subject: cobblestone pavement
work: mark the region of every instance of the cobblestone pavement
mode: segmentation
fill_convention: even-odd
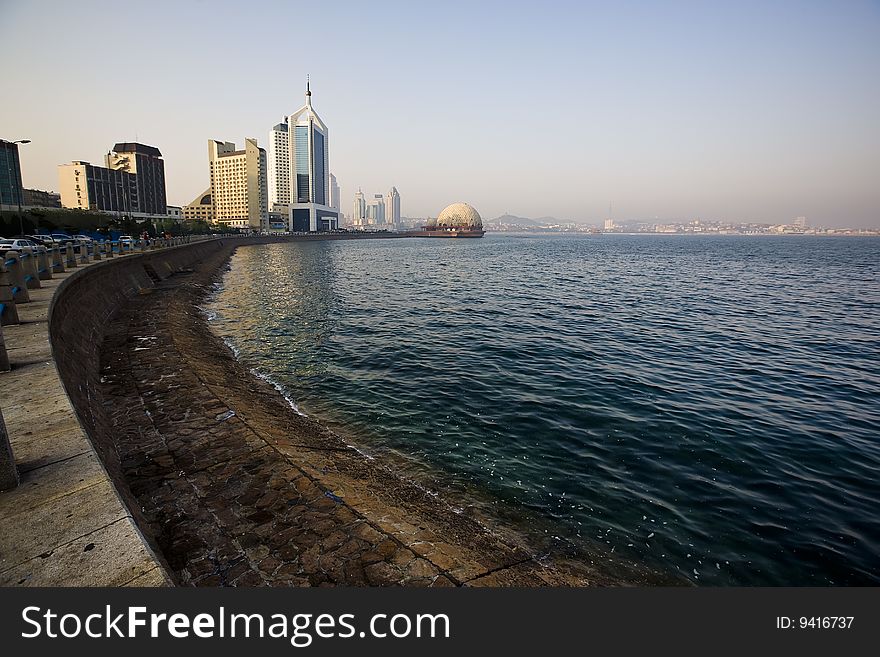
[[[350,448],[335,434],[313,421],[295,414],[271,385],[251,375],[207,328],[198,306],[228,255],[228,250],[134,298],[113,316],[103,343],[101,406],[113,421],[124,477],[146,520],[145,530],[153,536],[179,585],[254,586],[392,585],[427,586],[490,585],[532,586],[610,584],[597,573],[539,563],[527,549],[457,512],[419,487],[395,475],[391,468]]]

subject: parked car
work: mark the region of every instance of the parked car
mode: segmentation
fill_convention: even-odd
[[[47,251],[46,247],[42,245],[26,239],[4,239],[0,241],[0,250],[5,251],[14,250],[19,252],[26,248],[32,248],[35,252],[42,251]]]
[[[17,240],[9,239],[0,239],[0,252],[6,253],[4,252],[11,250],[20,251],[21,247],[15,245]]]
[[[94,241],[90,236],[77,234],[72,236],[73,242],[78,253],[83,247],[88,251],[94,247]]]
[[[48,248],[52,248],[56,245],[56,241],[49,235],[28,235],[23,238],[42,244]]]
[[[51,236],[59,246],[64,246],[68,244],[73,244],[77,241],[73,239],[73,238],[66,234],[60,233],[55,233],[51,234]]]
[[[124,242],[133,244],[135,241],[133,237],[128,235],[124,235],[119,237],[118,241],[120,242]]]

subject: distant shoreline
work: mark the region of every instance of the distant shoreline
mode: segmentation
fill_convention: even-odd
[[[871,229],[864,233],[856,232],[826,233],[757,233],[715,232],[666,232],[652,231],[630,232],[594,232],[574,230],[530,229],[525,228],[518,230],[486,230],[486,235],[520,235],[525,234],[548,235],[580,235],[594,237],[619,235],[620,236],[669,236],[692,237],[762,237],[773,238],[784,237],[788,238],[797,237],[825,238],[840,237],[880,237],[880,230]]]

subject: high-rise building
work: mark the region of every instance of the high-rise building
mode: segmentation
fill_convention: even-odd
[[[137,143],[117,143],[112,151],[106,155],[104,167],[93,165],[86,161],[75,161],[69,164],[59,165],[59,179],[62,207],[118,213],[141,218],[165,217],[167,209],[165,185],[164,164],[160,151],[155,147]]]
[[[166,214],[166,194],[164,164],[160,151],[155,147],[137,143],[116,143],[111,152],[107,154],[105,159],[107,168],[114,170],[119,170],[136,175],[135,183],[137,187],[138,211],[144,214],[161,216]]]
[[[609,202],[609,208],[607,217],[603,223],[603,230],[607,232],[616,230],[616,226],[613,219],[613,212],[612,208],[613,206],[612,202]]]
[[[366,213],[366,205],[364,195],[360,188],[355,195],[354,205],[352,219],[352,224],[356,226],[361,226],[365,225]]]
[[[393,186],[386,196],[385,203],[385,213],[386,221],[390,226],[392,230],[398,230],[401,219],[400,202],[400,197],[397,188]]]
[[[269,139],[267,159],[269,209],[273,212],[288,212],[291,201],[291,193],[290,142],[287,122],[289,118],[284,117],[283,121],[272,128],[269,135]]]
[[[59,165],[59,181],[62,206],[68,208],[118,213],[128,216],[142,216],[139,202],[136,175],[122,170],[92,165],[85,161],[75,161],[69,164]]]
[[[13,142],[0,139],[0,206],[6,206],[10,209],[23,205],[23,189],[18,144]]]
[[[330,206],[338,212],[341,210],[340,199],[340,190],[335,175],[331,173],[330,176]]]
[[[211,187],[210,187],[213,221],[229,227],[257,230],[268,230],[268,222],[267,161],[265,149],[258,147],[256,139],[247,138],[244,150],[236,150],[234,143],[209,140],[208,147]]]
[[[370,225],[374,225],[379,226],[384,225],[386,221],[385,216],[385,207],[383,195],[376,193],[368,204],[366,209],[367,223]]]
[[[800,216],[795,218],[793,225],[799,228],[806,228],[807,224],[807,218],[804,216]]]
[[[312,106],[310,86],[308,82],[304,106],[288,117],[291,183],[290,230],[301,231],[333,230],[338,228],[338,210],[331,208],[328,142],[328,130],[326,124],[320,119]]]

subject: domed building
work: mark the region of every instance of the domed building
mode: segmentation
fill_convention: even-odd
[[[472,206],[466,203],[459,202],[447,206],[439,215],[436,220],[430,218],[422,232],[422,236],[431,237],[482,237],[485,233],[480,215]]]

